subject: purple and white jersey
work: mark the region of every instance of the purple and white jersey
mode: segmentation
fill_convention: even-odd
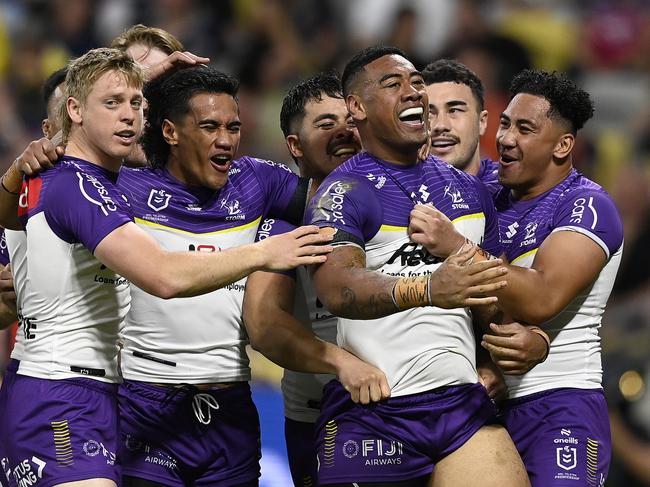
[[[19,201],[19,216],[26,222],[27,248],[26,258],[28,263],[25,283],[19,275],[17,286],[21,293],[22,309],[21,324],[24,335],[24,348],[18,374],[47,379],[59,379],[83,376],[106,382],[117,382],[119,378],[117,361],[118,347],[118,331],[129,306],[130,299],[127,281],[103,265],[92,255],[96,247],[110,232],[132,220],[131,211],[123,195],[114,185],[117,175],[89,162],[65,156],[56,166],[27,181]]]
[[[216,252],[254,242],[258,227],[264,214],[283,215],[297,209],[301,216],[306,190],[295,175],[283,165],[243,156],[232,163],[227,184],[217,192],[201,188],[189,188],[179,182],[163,169],[122,169],[118,185],[129,197],[136,223],[168,251]],[[203,383],[245,381],[250,379],[249,361],[245,349],[249,341],[242,322],[242,308],[245,278],[223,288],[201,296],[163,300],[131,286],[132,303],[123,332],[122,372],[125,379],[165,383]],[[297,195],[302,192],[302,205],[296,205]]]
[[[284,402],[284,411],[286,417],[295,421],[315,423],[318,418],[320,410],[319,404],[322,398],[323,386],[336,377],[331,374],[316,374],[297,372],[285,368],[281,384]],[[290,274],[296,279],[294,303],[294,315],[305,327],[313,332],[316,336],[325,341],[336,344],[337,318],[331,314],[324,307],[317,297],[307,269],[303,265]],[[282,220],[269,218],[263,221],[258,231],[258,240],[290,231],[297,227]]]
[[[322,227],[333,227],[339,230],[334,245],[356,245],[366,251],[366,268],[394,276],[423,276],[434,272],[443,262],[409,239],[407,232],[410,212],[416,202],[430,203],[452,220],[457,230],[471,240],[482,243],[483,247],[492,254],[501,255],[495,210],[490,195],[478,180],[433,157],[410,167],[398,166],[379,160],[367,153],[361,153],[346,161],[327,177],[308,206],[306,221]],[[475,364],[475,345],[470,311],[465,308],[446,310],[435,307],[423,307],[408,310],[375,320],[338,319],[338,344],[386,373],[394,397],[427,391],[440,387],[478,382]]]
[[[27,236],[24,230],[15,231],[6,229],[4,232],[4,238],[6,242],[6,247],[14,281],[14,287],[16,295],[16,304],[19,321],[22,314],[26,282],[27,282]],[[13,349],[11,354],[11,358],[17,360],[21,360],[24,346],[24,334],[22,329],[19,329],[16,335]]]
[[[623,245],[623,231],[620,216],[611,198],[600,186],[586,178],[574,169],[565,180],[547,192],[531,200],[523,201],[512,201],[509,190],[505,188],[497,195],[496,200],[501,236],[507,258],[514,265],[531,268],[537,251],[544,240],[553,232],[566,231],[578,232],[588,237],[601,247],[607,258],[606,263],[594,283],[582,292],[561,312],[542,326],[551,335],[551,348],[547,359],[522,376],[505,376],[511,398],[520,397],[545,390],[566,387],[589,389],[601,387],[601,349],[598,331],[604,309],[614,283],[621,258]]]
[[[498,163],[488,158],[484,159],[481,159],[480,163],[479,170],[476,176],[486,187],[493,196],[502,188],[498,180]]]

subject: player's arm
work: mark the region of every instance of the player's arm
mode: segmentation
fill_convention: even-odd
[[[505,285],[505,281],[499,279],[506,272],[499,259],[473,264],[469,263],[476,251],[472,246],[466,246],[457,254],[446,259],[436,271],[429,275],[413,277],[395,277],[365,268],[365,252],[357,246],[351,245],[337,246],[325,262],[312,268],[312,275],[318,296],[329,311],[336,316],[354,319],[373,319],[382,317],[411,308],[425,306],[435,306],[443,308],[453,308],[495,303],[496,299],[487,295]]]
[[[500,307],[516,319],[533,324],[542,324],[555,316],[561,311],[581,292],[594,282],[607,261],[607,256],[601,247],[590,238],[580,233],[569,231],[554,232],[542,243],[535,257],[532,268],[510,266],[510,272],[508,276],[509,285],[507,290],[498,292]]]
[[[272,237],[260,242],[212,253],[192,252],[169,252],[162,249],[156,241],[133,223],[129,222],[116,228],[103,238],[94,251],[95,256],[105,265],[147,292],[162,298],[184,297],[202,294],[215,290],[240,279],[257,270],[285,270],[299,266],[324,262],[332,247],[324,245],[331,240],[331,236],[321,232],[315,226],[300,227],[289,233]]]
[[[9,326],[17,320],[16,295],[13,283],[13,278],[11,270],[11,264],[7,264],[0,272],[0,329],[3,329]]]
[[[280,366],[300,372],[335,374],[350,393],[353,401],[365,404],[371,401],[378,401],[391,396],[387,380],[382,371],[362,361],[355,356],[335,345],[320,339],[302,325],[292,314],[295,288],[295,280],[290,276],[281,273],[255,272],[248,277],[245,294],[243,312],[244,321],[252,347]]]
[[[19,200],[23,181],[23,173],[28,176],[39,172],[43,169],[49,167],[63,154],[64,147],[55,145],[55,143],[45,137],[30,143],[23,152],[0,178],[0,225],[7,229],[19,230],[23,228],[17,216]]]

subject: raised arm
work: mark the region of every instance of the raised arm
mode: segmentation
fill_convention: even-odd
[[[325,245],[332,237],[313,226],[300,227],[289,233],[272,237],[260,242],[212,253],[194,252],[169,252],[162,249],[156,241],[133,223],[127,223],[118,227],[103,238],[94,251],[95,256],[105,265],[147,292],[162,298],[184,297],[202,294],[215,290],[240,279],[257,270],[285,270],[299,266],[324,262],[332,247]]]
[[[320,339],[302,325],[293,315],[295,280],[290,276],[278,273],[256,272],[249,276],[246,287],[243,312],[244,321],[252,346],[257,350],[279,366],[301,372],[335,374],[350,393],[353,401],[364,403],[381,400],[391,396],[387,380],[382,371],[362,361],[355,356],[335,345]]]

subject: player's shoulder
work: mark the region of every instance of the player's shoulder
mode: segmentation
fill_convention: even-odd
[[[233,177],[249,171],[255,171],[267,169],[285,171],[291,173],[293,172],[286,164],[265,159],[249,156],[242,156],[232,161],[229,171],[229,177]]]

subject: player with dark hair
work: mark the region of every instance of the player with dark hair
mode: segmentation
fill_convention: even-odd
[[[58,107],[61,103],[63,98],[65,86],[65,79],[67,72],[67,66],[56,71],[49,76],[44,83],[42,89],[43,97],[43,101],[46,108],[46,117],[42,122],[42,130],[45,137],[52,139],[61,128],[59,118]]]
[[[121,451],[124,463],[125,485],[176,485],[198,482],[233,485],[256,485],[259,474],[259,422],[248,384],[250,370],[245,348],[248,341],[241,317],[245,281],[240,281],[208,295],[184,300],[160,300],[132,286],[132,304],[123,333],[122,371],[125,380],[119,391],[124,442]],[[147,84],[144,93],[150,104],[143,143],[152,168],[123,171],[119,184],[130,196],[138,225],[167,248],[213,252],[254,241],[262,215],[281,217],[296,224],[301,220],[307,191],[307,179],[299,179],[283,165],[248,157],[236,158],[241,128],[237,98],[237,80],[208,67],[198,66],[166,74]],[[300,338],[281,356],[271,349],[271,356],[284,366],[310,359],[306,352],[319,344],[313,336]],[[286,328],[281,323],[276,329],[261,330],[272,338]],[[326,358],[316,357],[314,363],[322,364]]]
[[[496,202],[505,252],[512,265],[508,289],[499,292],[499,306],[515,319],[540,326],[552,337],[547,359],[523,375],[505,375],[510,397],[502,409],[504,420],[527,467],[533,486],[604,485],[611,454],[611,444],[607,408],[601,385],[602,369],[598,331],[605,306],[613,285],[622,254],[623,234],[620,216],[610,197],[602,188],[573,169],[573,150],[577,132],[593,114],[594,108],[589,95],[564,75],[528,69],[516,76],[511,85],[512,100],[501,116],[496,145],[500,155],[499,180],[504,187],[497,195]],[[516,338],[496,333],[483,338],[496,363],[506,370],[516,351]]]
[[[369,407],[352,403],[336,380],[326,385],[317,432],[320,485],[382,485],[393,486],[440,485],[529,486],[521,459],[504,428],[495,424],[496,408],[478,379],[475,364],[475,344],[469,307],[495,303],[489,296],[503,285],[500,259],[475,264],[470,261],[476,255],[465,247],[446,261],[434,257],[409,237],[409,213],[417,205],[432,204],[445,213],[468,238],[480,240],[489,252],[501,253],[495,212],[489,193],[476,179],[432,157],[418,162],[418,153],[427,137],[428,102],[424,80],[414,66],[395,48],[380,47],[363,50],[346,65],[343,78],[346,103],[366,151],[351,158],[326,177],[308,208],[306,220],[324,227],[334,227],[334,249],[327,262],[313,269],[313,281],[319,297],[328,310],[339,317],[338,344],[386,373],[391,387],[391,398]],[[482,280],[488,277],[497,281],[486,285]]]
[[[508,287],[496,292],[500,307],[509,318],[540,327],[550,337],[546,360],[522,366],[522,342],[528,340],[535,329],[515,323],[508,324],[506,329],[492,324],[492,333],[483,336],[483,346],[489,350],[495,363],[504,371],[510,399],[502,406],[502,415],[524,461],[533,486],[604,485],[611,454],[611,445],[607,409],[601,385],[602,372],[598,331],[605,306],[613,285],[622,254],[623,236],[620,216],[609,195],[599,186],[576,171],[573,165],[573,151],[577,132],[593,114],[593,104],[588,94],[564,75],[527,69],[515,77],[511,86],[512,99],[500,118],[497,142],[499,154],[499,180],[503,187],[496,196],[501,238],[509,262]]]
[[[388,384],[383,373],[336,346],[336,318],[325,309],[317,298],[306,269],[301,267],[294,273],[255,273],[249,276],[244,302],[244,317],[252,346],[279,364],[281,357],[291,357],[292,363],[285,360],[285,369],[282,381],[285,417],[285,434],[289,463],[295,487],[307,487],[316,484],[316,453],[314,443],[315,424],[318,417],[323,386],[337,376],[351,395],[353,401],[365,404],[389,397]],[[280,122],[288,148],[303,177],[311,177],[314,191],[329,173],[360,150],[360,144],[342,95],[340,82],[334,73],[321,73],[298,83],[290,89],[283,101]],[[258,234],[260,238],[290,230],[292,226],[280,219],[265,219]],[[301,336],[314,333],[319,337],[309,349],[296,343]],[[291,323],[294,329],[283,333],[277,332]]]
[[[427,65],[422,72],[429,100],[430,146],[430,154],[440,158],[469,174],[476,176],[492,191],[497,189],[497,164],[489,159],[481,159],[480,154],[479,140],[486,130],[488,113],[484,108],[484,90],[482,82],[473,71],[463,64],[453,60],[441,59]]]
[[[18,160],[2,178],[3,200],[14,198],[14,209],[20,200],[20,223],[5,218],[3,224],[17,227],[24,221],[27,232],[27,279],[21,323],[25,336],[24,350],[17,375],[6,394],[6,410],[0,419],[1,440],[6,449],[6,469],[16,484],[38,481],[50,486],[73,481],[79,485],[120,486],[120,471],[116,456],[119,442],[115,391],[119,379],[117,335],[129,306],[128,282],[163,298],[198,295],[232,284],[255,269],[282,269],[323,259],[313,244],[327,240],[308,227],[263,242],[215,253],[166,251],[132,221],[134,212],[115,184],[122,160],[130,151],[142,126],[142,87],[144,72],[130,57],[115,49],[94,49],[70,64],[67,75],[62,127],[66,154],[54,168],[26,181],[19,193]],[[298,186],[295,176],[285,187],[284,203],[290,201]]]

